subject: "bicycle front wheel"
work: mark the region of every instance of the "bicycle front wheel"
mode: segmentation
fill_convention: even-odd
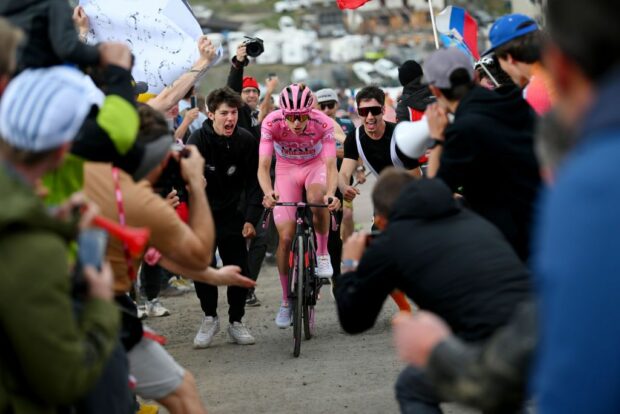
[[[293,273],[294,275],[292,288],[294,292],[295,301],[293,311],[294,353],[293,351],[294,357],[298,357],[300,354],[302,335],[302,321],[304,297],[304,267],[305,262],[304,257],[304,241],[303,236],[298,236],[295,254],[294,269]]]

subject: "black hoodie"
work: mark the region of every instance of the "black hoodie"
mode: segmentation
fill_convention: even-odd
[[[422,85],[420,82],[420,78],[418,78],[404,86],[402,94],[397,103],[396,114],[397,123],[403,121],[411,121],[410,108],[419,112],[424,112],[427,106],[435,101],[435,99],[427,85]]]
[[[239,224],[233,217],[238,216],[241,194],[245,191],[245,211],[242,212],[245,222],[257,223],[262,212],[261,201],[261,194],[257,179],[258,161],[258,143],[251,133],[241,127],[236,127],[231,137],[220,136],[215,133],[211,120],[207,120],[203,124],[202,128],[192,133],[188,140],[188,144],[196,145],[205,160],[204,175],[207,181],[206,191],[216,224],[220,227],[231,227],[231,230],[240,232],[242,228],[232,229]]]
[[[0,16],[7,18],[10,22],[23,30],[28,37],[19,50],[17,70],[18,72],[30,67],[48,67],[68,62],[84,66],[93,66],[99,63],[99,52],[97,47],[87,45],[79,41],[78,36],[72,18],[72,10],[67,0],[1,0],[0,5]]]
[[[454,191],[462,187],[462,193],[472,209],[493,223],[500,229],[524,261],[529,255],[529,240],[533,206],[541,183],[538,164],[533,150],[533,138],[536,117],[531,108],[522,97],[522,92],[514,87],[500,88],[494,92],[476,86],[460,102],[455,113],[455,120],[445,131],[446,140],[437,175]]]
[[[400,289],[421,308],[436,313],[446,321],[456,335],[466,340],[476,341],[488,337],[494,330],[508,321],[516,306],[528,296],[530,288],[528,271],[501,234],[495,227],[474,213],[457,205],[449,188],[441,181],[424,179],[412,183],[406,187],[392,209],[389,224],[383,233],[370,243],[356,271],[339,276],[335,282],[335,293],[341,326],[349,333],[359,333],[372,327],[387,296],[395,289]]]

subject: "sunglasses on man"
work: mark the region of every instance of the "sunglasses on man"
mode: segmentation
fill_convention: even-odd
[[[336,104],[336,102],[332,101],[328,102],[320,103],[319,105],[321,110],[325,110],[326,108],[330,109],[330,110],[334,108]]]
[[[300,122],[304,122],[308,120],[310,116],[307,114],[287,114],[286,116],[285,114],[285,119],[292,123],[299,119]]]
[[[366,107],[358,108],[358,115],[365,118],[370,112],[373,116],[377,116],[381,114],[383,108],[380,106],[369,106],[371,107]]]

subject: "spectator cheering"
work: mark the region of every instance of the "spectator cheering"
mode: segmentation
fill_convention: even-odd
[[[246,130],[237,126],[239,111],[242,105],[239,95],[230,88],[226,87],[211,92],[207,97],[208,119],[202,127],[190,136],[188,143],[196,146],[205,159],[204,173],[207,183],[206,192],[211,203],[216,231],[216,240],[214,248],[218,248],[224,264],[238,266],[244,275],[248,276],[248,260],[246,240],[256,236],[256,230],[253,224],[258,222],[261,213],[259,189],[256,172],[258,168],[258,146],[255,138]],[[209,346],[214,336],[219,330],[219,319],[217,315],[218,291],[217,286],[195,282],[196,292],[205,316],[200,328],[194,339],[194,348],[205,348]],[[247,345],[255,342],[254,338],[242,322],[247,294],[247,289],[231,285],[227,293],[229,308],[229,324],[228,332],[232,340],[239,344]],[[239,207],[242,192],[246,196],[245,204],[247,210],[240,212]]]
[[[519,14],[511,14],[502,17],[495,22],[491,28],[489,34],[492,47],[483,54],[486,55],[494,53],[497,58],[502,69],[510,76],[514,83],[524,90],[524,96],[526,100],[539,115],[546,113],[551,107],[553,97],[549,78],[541,63],[542,33],[533,19],[527,16]]]
[[[491,91],[474,84],[474,71],[468,57],[458,49],[453,48],[434,52],[425,63],[424,71],[431,90],[439,103],[430,106],[426,113],[431,135],[437,144],[430,154],[428,174],[442,179],[454,192],[460,191],[471,208],[499,228],[523,261],[528,259],[533,205],[540,186],[539,167],[534,153],[533,142],[535,116],[518,89],[509,87]],[[447,113],[454,113],[454,122],[449,124]]]

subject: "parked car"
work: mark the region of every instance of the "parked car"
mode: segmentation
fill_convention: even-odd
[[[376,71],[372,63],[361,61],[362,62],[357,62],[352,65],[352,69],[355,75],[366,85],[381,85],[383,82],[383,80],[379,73]]]
[[[279,13],[290,12],[299,10],[303,8],[311,8],[312,4],[310,0],[282,0],[274,3],[274,12]]]
[[[385,58],[381,58],[375,62],[373,66],[378,73],[383,76],[390,79],[397,80],[398,78],[398,66],[393,62]]]

